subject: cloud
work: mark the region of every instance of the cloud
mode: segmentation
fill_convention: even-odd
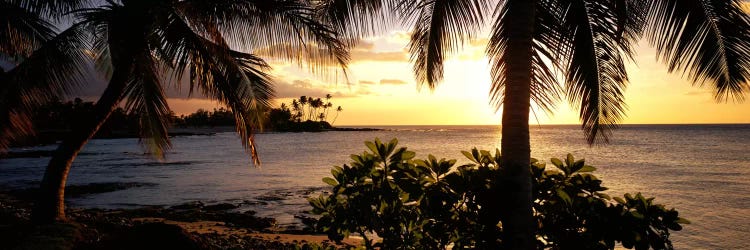
[[[380,79],[380,84],[385,85],[401,85],[406,84],[408,83],[402,80],[396,79],[382,79],[381,81]]]
[[[359,83],[361,85],[372,85],[376,84],[376,83],[372,81],[360,80]]]
[[[403,51],[394,51],[378,52],[367,50],[352,50],[351,55],[352,61],[375,61],[398,62],[404,62],[408,61],[408,54]]]
[[[367,50],[365,51],[373,50],[375,46],[376,45],[372,42],[368,41],[359,41],[354,49],[357,50]]]
[[[702,96],[714,94],[710,91],[706,90],[702,90],[700,91],[691,91],[684,93],[684,95],[689,96]]]
[[[291,83],[281,81],[277,81],[275,85],[276,93],[277,98],[295,98],[301,96],[324,96],[331,93],[329,90],[322,86],[318,86],[314,85],[308,80],[295,80]]]
[[[350,51],[352,61],[382,61],[403,62],[408,61],[409,57],[407,52],[402,49],[395,50],[391,49],[382,50],[384,48],[376,49],[376,43],[372,41],[360,41],[355,48]]]
[[[281,99],[288,98],[296,98],[302,96],[324,97],[326,94],[330,94],[334,97],[341,98],[354,97],[373,94],[368,89],[363,86],[361,86],[355,89],[354,86],[327,86],[318,84],[314,84],[309,80],[295,80],[291,82],[279,81],[274,85],[276,90],[276,97]],[[347,90],[341,90],[343,89],[349,89]]]

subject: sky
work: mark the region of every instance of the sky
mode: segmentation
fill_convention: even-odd
[[[414,79],[406,47],[409,36],[408,31],[396,30],[365,39],[351,53],[352,59],[348,67],[348,78],[321,77],[309,73],[305,68],[295,64],[272,62],[273,70],[272,75],[276,78],[277,105],[302,95],[320,97],[330,92],[334,105],[344,108],[333,125],[499,125],[501,114],[489,105],[490,68],[484,53],[486,38],[480,37],[465,44],[461,51],[449,57],[445,65],[445,80],[433,91],[425,87],[419,88]],[[684,124],[707,123],[750,123],[750,101],[739,103],[723,103],[715,101],[709,88],[694,86],[679,73],[668,73],[666,67],[656,61],[655,50],[643,41],[637,47],[635,59],[626,65],[631,80],[624,96],[628,107],[623,124]],[[538,110],[531,115],[531,124],[579,124],[578,113],[564,100],[559,102],[552,114]],[[220,107],[217,103],[198,98],[188,99],[186,94],[170,90],[169,106],[178,114],[188,114],[199,108],[209,109]]]

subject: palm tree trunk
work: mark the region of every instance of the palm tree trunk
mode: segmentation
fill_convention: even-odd
[[[67,177],[73,162],[77,155],[87,142],[92,138],[118,105],[123,95],[128,77],[128,71],[124,71],[115,69],[112,78],[104,92],[96,104],[94,110],[94,114],[90,120],[86,121],[84,126],[74,128],[67,138],[63,140],[53,155],[46,169],[40,188],[34,208],[32,216],[35,223],[46,224],[66,220],[64,198],[64,194]]]
[[[335,121],[336,121],[339,114],[339,111],[337,111],[336,115],[332,122],[331,123],[332,127],[333,125],[334,123],[335,125]]]
[[[504,249],[535,249],[535,226],[532,209],[533,202],[530,169],[530,144],[529,129],[530,91],[532,76],[533,35],[535,18],[535,0],[512,0],[507,2],[508,6],[506,29],[508,42],[506,50],[506,83],[503,104],[501,149],[504,172],[504,176],[500,182],[501,200],[500,218],[503,226],[503,241]]]

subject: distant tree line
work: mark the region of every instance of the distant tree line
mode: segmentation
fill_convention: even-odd
[[[84,126],[85,118],[94,115],[94,102],[86,102],[79,98],[76,98],[72,101],[63,102],[59,100],[54,100],[42,106],[35,111],[32,116],[32,123],[35,128],[39,132],[37,136],[16,143],[23,144],[47,143],[63,139],[64,135],[75,127]],[[139,115],[127,112],[125,109],[117,107],[112,113],[109,118],[101,127],[94,138],[107,138],[128,137],[132,134],[136,134],[139,130]]]
[[[339,105],[334,110],[332,101],[331,103],[332,96],[329,94],[322,98],[318,98],[302,96],[298,99],[293,99],[289,105],[282,103],[279,108],[273,108],[265,112],[266,117],[264,126],[265,130],[287,132],[316,131],[321,131],[333,128],[331,124],[335,122],[339,113],[344,110]],[[212,111],[200,109],[191,114],[178,116],[172,114],[171,120],[173,127],[204,127],[227,126],[234,126],[235,122],[233,113],[229,110],[224,108],[219,108]],[[329,115],[332,111],[336,112],[333,118],[329,123]]]
[[[278,109],[274,108],[269,112],[269,116],[267,120],[267,125],[271,130],[278,131],[289,131],[293,132],[306,131],[321,131],[333,128],[331,124],[335,122],[339,113],[344,110],[339,105],[335,110],[331,101],[332,96],[328,94],[323,98],[325,99],[303,96],[298,99],[293,99],[290,106],[283,102]],[[332,110],[336,112],[333,120],[329,122],[329,115]]]
[[[313,131],[321,131],[333,128],[331,124],[335,122],[338,115],[343,109],[339,105],[335,110],[331,101],[332,95],[327,95],[323,98],[317,98],[302,96],[298,99],[293,99],[290,106],[283,102],[279,108],[273,108],[265,112],[266,117],[264,129],[272,131],[290,132]],[[15,145],[27,145],[45,143],[51,143],[63,139],[67,132],[78,126],[83,126],[84,117],[94,115],[94,103],[75,98],[71,101],[54,100],[36,110],[31,120],[39,135],[15,143]],[[212,111],[200,109],[193,113],[186,115],[176,115],[173,111],[168,115],[172,127],[187,128],[230,126],[235,126],[235,117],[230,109],[222,107]],[[141,115],[118,107],[95,135],[95,138],[121,138],[137,136],[140,129],[140,120]],[[329,124],[329,117],[330,112],[335,111],[335,115]]]

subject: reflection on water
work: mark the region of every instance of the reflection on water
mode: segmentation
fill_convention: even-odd
[[[475,147],[489,150],[499,147],[500,128],[490,126],[389,126],[387,131],[304,133],[273,133],[257,135],[257,140],[264,165],[260,168],[254,168],[236,136],[231,133],[221,133],[213,136],[178,137],[173,139],[174,149],[166,155],[167,159],[161,162],[148,158],[134,139],[92,140],[76,161],[70,175],[69,184],[81,184],[103,182],[132,182],[159,183],[155,186],[146,186],[71,200],[75,206],[98,207],[128,207],[146,205],[171,205],[197,200],[208,202],[232,202],[257,211],[259,215],[276,217],[281,225],[298,223],[293,216],[308,208],[304,198],[326,190],[321,178],[330,175],[330,166],[348,163],[349,155],[366,150],[362,142],[378,137],[384,140],[395,138],[422,157],[431,154],[441,157],[463,159],[460,151]],[[672,236],[677,249],[738,249],[746,246],[745,239],[750,238],[750,177],[750,146],[750,125],[703,125],[699,126],[626,126],[617,131],[610,145],[588,147],[580,130],[575,126],[532,126],[532,155],[540,160],[572,153],[578,158],[586,158],[589,164],[599,167],[598,174],[610,189],[612,195],[641,191],[647,196],[656,196],[658,202],[676,208],[694,223]],[[0,159],[0,184],[20,186],[32,185],[41,178],[47,158]],[[53,145],[32,150],[53,150]]]

